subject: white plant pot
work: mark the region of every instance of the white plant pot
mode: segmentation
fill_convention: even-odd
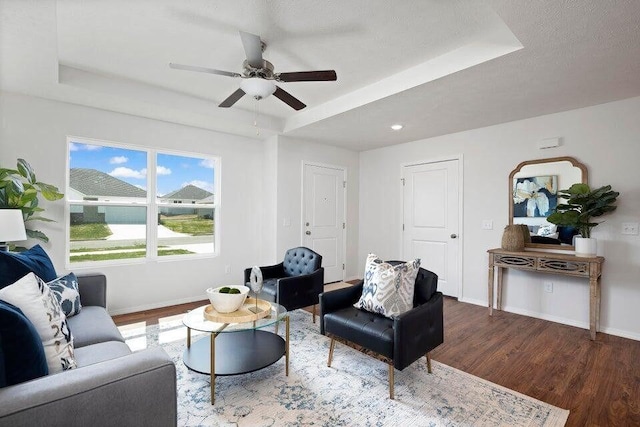
[[[597,239],[593,238],[584,238],[576,235],[574,242],[575,248],[575,256],[590,257],[597,255]]]

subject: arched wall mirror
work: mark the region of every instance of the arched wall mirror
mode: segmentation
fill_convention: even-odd
[[[575,231],[549,223],[546,218],[553,210],[558,202],[558,190],[566,189],[575,183],[588,183],[588,174],[586,166],[572,157],[554,157],[556,158],[540,159],[521,162],[509,175],[509,224],[525,224],[529,227],[533,243],[527,243],[526,247],[551,249],[574,250],[572,238]]]

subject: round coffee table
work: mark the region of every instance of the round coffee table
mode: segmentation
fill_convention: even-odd
[[[211,403],[215,404],[215,377],[219,376],[243,374],[262,369],[276,362],[284,355],[285,359],[285,373],[288,377],[289,363],[289,318],[286,308],[276,303],[271,303],[271,311],[266,317],[253,321],[237,323],[219,323],[211,321],[205,318],[204,311],[207,305],[192,310],[183,317],[183,323],[187,328],[187,347],[183,354],[183,361],[188,369],[211,377]],[[208,333],[210,335],[191,344],[191,329]],[[277,333],[280,320],[285,322],[285,338],[280,337]],[[275,333],[262,329],[275,324]]]

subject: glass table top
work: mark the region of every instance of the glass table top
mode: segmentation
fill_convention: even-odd
[[[183,320],[183,324],[187,327],[194,330],[205,332],[227,333],[255,329],[259,329],[271,325],[281,320],[286,316],[287,312],[285,307],[276,303],[270,302],[271,308],[270,312],[266,317],[253,321],[237,323],[228,323],[214,322],[209,320],[204,317],[204,309],[210,305],[204,305],[193,310],[184,315]]]

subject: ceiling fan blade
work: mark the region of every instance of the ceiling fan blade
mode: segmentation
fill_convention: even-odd
[[[296,110],[300,110],[306,107],[306,105],[296,98],[281,88],[276,86],[276,89],[273,95],[280,99],[280,100],[284,102],[291,107]]]
[[[241,74],[237,73],[208,68],[196,66],[185,65],[173,63],[169,63],[170,68],[182,70],[201,72],[220,75],[232,77],[241,77]]]
[[[251,67],[256,68],[263,68],[262,46],[262,42],[259,36],[253,34],[240,31],[241,40],[246,54],[247,62]]]
[[[234,92],[227,98],[221,103],[220,102],[219,107],[226,108],[230,107],[233,105],[241,98],[245,95],[245,93],[242,89],[238,89]]]
[[[276,80],[284,82],[316,81],[333,81],[337,80],[337,76],[335,70],[324,70],[320,71],[313,71],[295,72],[279,73],[275,75]]]

